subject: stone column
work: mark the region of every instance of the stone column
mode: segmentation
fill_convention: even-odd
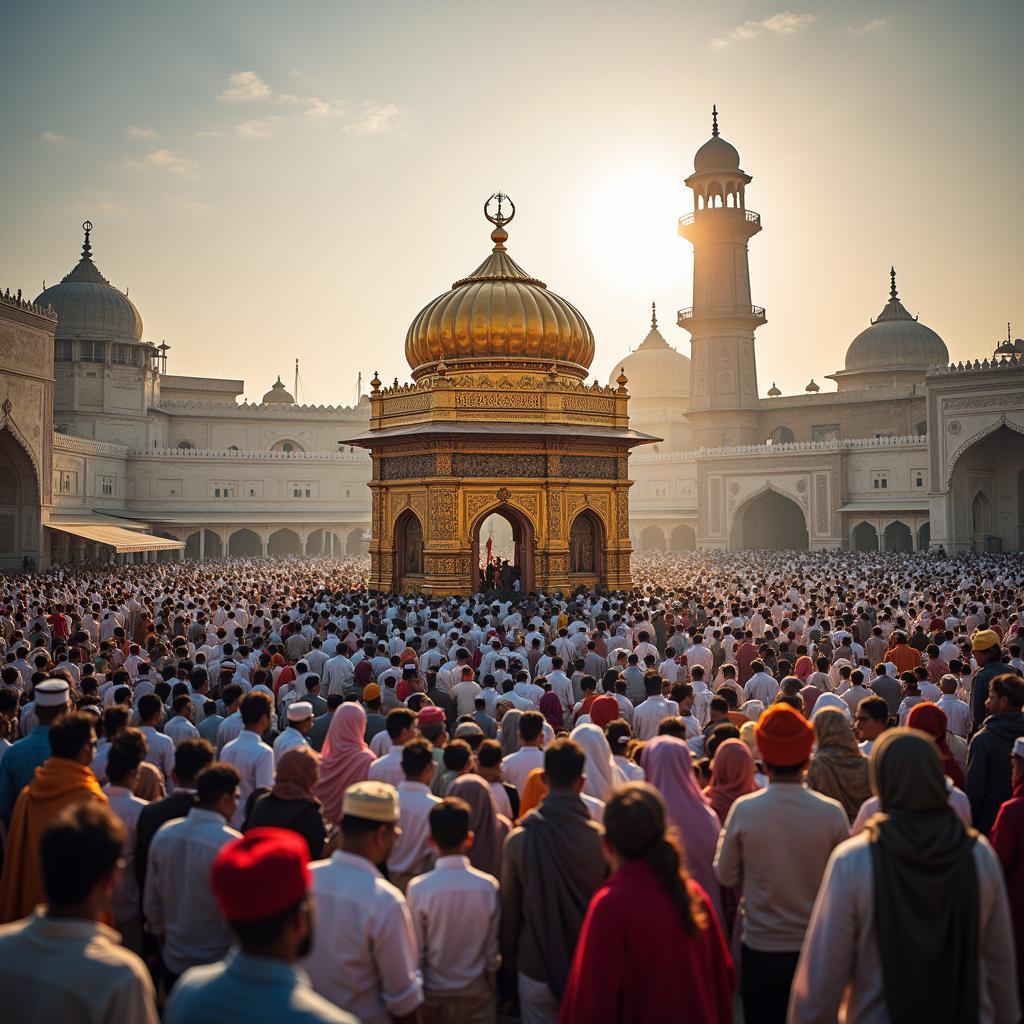
[[[205,560],[205,527],[200,529],[199,538],[199,550],[198,557],[200,561]]]

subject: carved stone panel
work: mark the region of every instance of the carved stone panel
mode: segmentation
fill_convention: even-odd
[[[549,492],[548,497],[548,509],[547,513],[548,521],[548,531],[550,539],[560,539],[562,535],[562,495],[558,492]]]
[[[493,477],[498,478],[541,478],[545,476],[545,457],[540,454],[521,454],[507,455],[468,453],[455,453],[452,458],[452,474],[465,478]]]
[[[435,472],[435,459],[433,455],[425,454],[417,455],[403,455],[380,459],[380,479],[385,480],[414,479],[434,476]]]
[[[433,488],[430,493],[430,514],[429,529],[431,537],[441,539],[454,539],[457,535],[457,491],[452,488]]]
[[[562,475],[567,478],[590,479],[618,479],[618,459],[613,456],[562,455],[561,460]]]

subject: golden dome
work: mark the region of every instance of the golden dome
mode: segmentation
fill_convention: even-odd
[[[485,215],[495,226],[490,237],[495,244],[490,255],[468,276],[454,283],[451,289],[431,301],[415,317],[407,333],[405,352],[414,380],[434,371],[442,361],[448,371],[494,369],[548,370],[553,366],[564,374],[584,379],[595,352],[593,332],[581,313],[569,302],[547,289],[547,284],[528,275],[505,251],[508,234],[504,227],[514,216],[514,205],[509,216],[502,216],[502,202],[510,202],[505,196],[495,195],[485,206]],[[486,213],[492,199],[498,202],[496,216]]]

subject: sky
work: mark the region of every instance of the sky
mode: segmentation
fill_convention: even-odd
[[[481,262],[491,246],[481,207],[492,191],[508,192],[518,207],[508,246],[513,259],[583,311],[596,335],[593,373],[604,381],[647,332],[652,299],[668,342],[689,355],[688,335],[675,325],[675,311],[692,303],[692,254],[675,221],[694,207],[683,181],[709,132],[712,103],[748,174],[747,205],[762,215],[763,231],[750,242],[752,300],[767,309],[768,323],[756,332],[760,393],[775,383],[788,395],[840,368],[848,344],[884,306],[893,263],[905,305],[944,337],[953,360],[989,356],[1012,320],[1015,338],[1024,335],[1024,205],[1013,198],[1023,159],[1024,5],[1017,0],[855,0],[780,4],[780,0],[720,0],[716,3],[439,0],[431,4],[381,0],[193,2],[19,0],[5,6],[0,115],[0,285],[34,295],[69,271],[79,256],[82,220],[92,219],[95,263],[141,309],[146,340],[169,343],[169,373],[245,379],[245,395],[257,401],[279,373],[288,384],[300,359],[300,401],[351,405],[359,376],[408,379],[404,335],[417,310]]]

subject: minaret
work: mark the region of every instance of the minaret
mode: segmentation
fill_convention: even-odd
[[[765,309],[751,305],[747,243],[761,229],[760,216],[745,207],[745,188],[753,179],[741,169],[738,151],[718,134],[718,111],[714,107],[711,138],[695,153],[694,172],[684,182],[693,192],[694,212],[679,218],[678,233],[694,245],[693,307],[679,311],[678,325],[691,333],[691,370],[689,418],[694,427],[694,443],[701,446],[739,445],[763,442],[754,411],[759,406],[753,331],[766,322]]]

